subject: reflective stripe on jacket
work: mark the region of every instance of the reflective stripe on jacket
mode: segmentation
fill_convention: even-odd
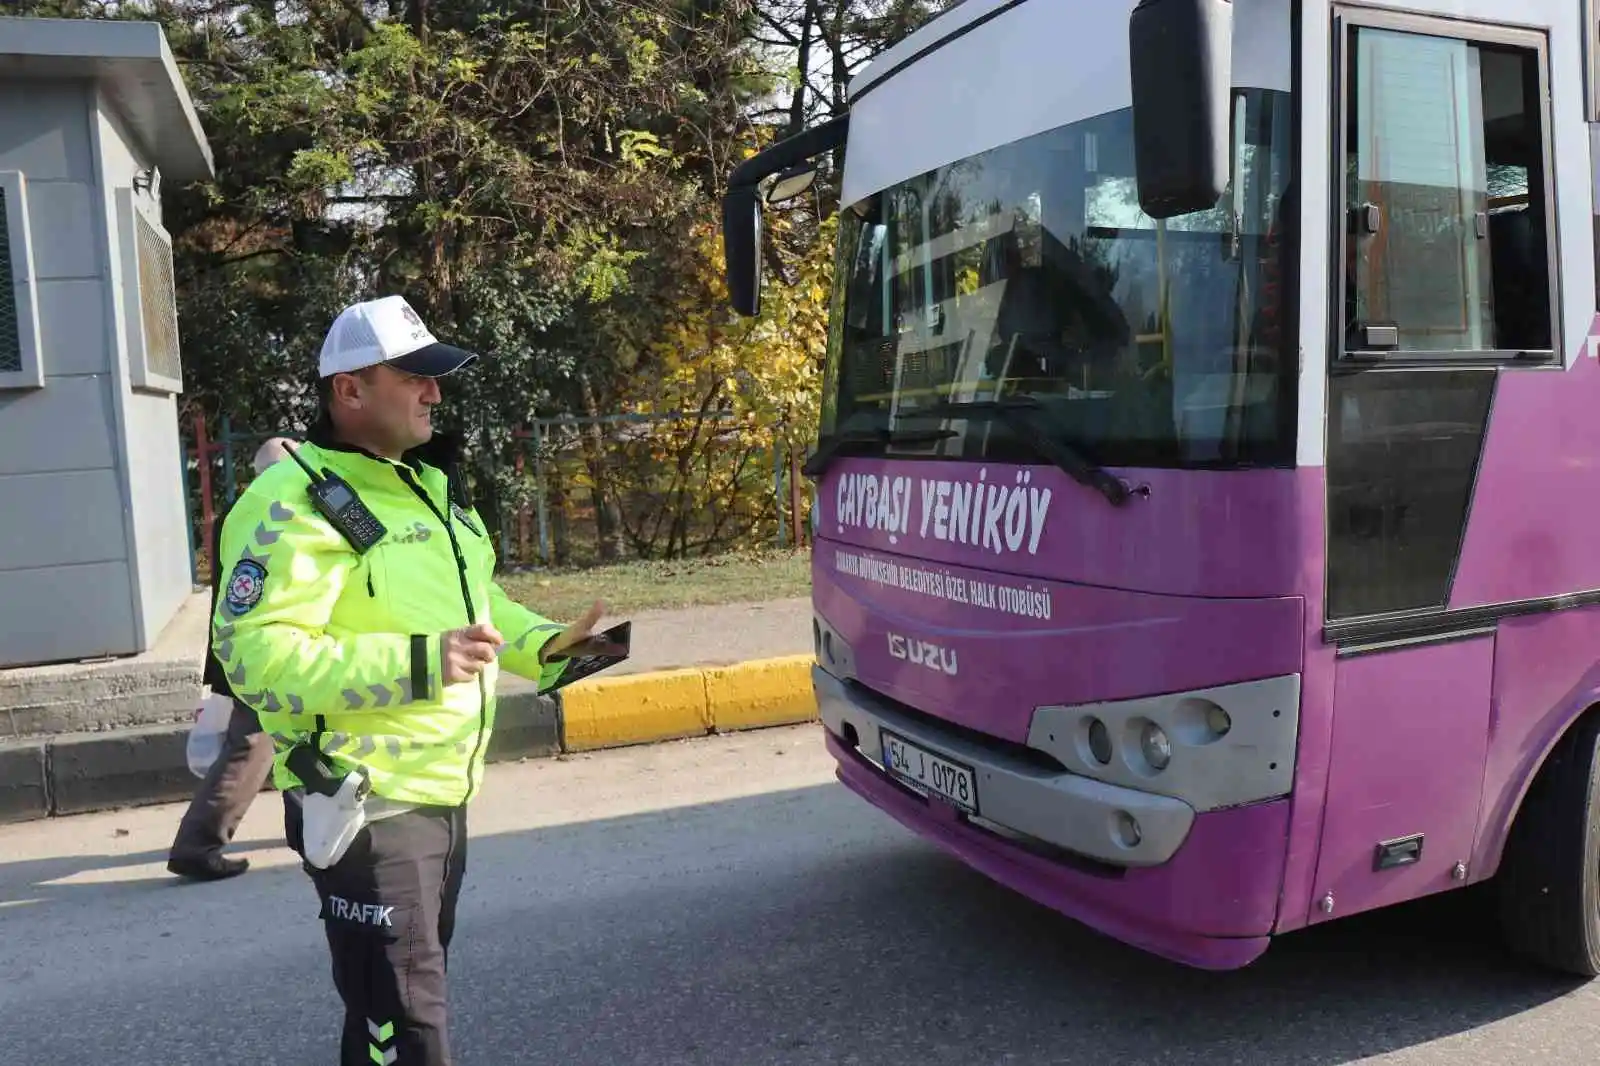
[[[289,744],[320,730],[319,745],[339,770],[366,767],[374,794],[404,803],[455,805],[473,798],[482,782],[485,753],[495,720],[496,679],[501,668],[548,686],[562,670],[561,662],[540,666],[537,652],[562,626],[510,600],[493,580],[494,550],[476,509],[452,499],[445,471],[416,459],[401,463],[324,442],[299,446],[299,454],[314,470],[330,469],[347,481],[388,532],[375,547],[360,555],[310,503],[307,473],[291,458],[282,459],[255,479],[235,503],[219,533],[217,548],[226,582],[216,597],[211,644],[238,699],[255,710],[278,746],[273,781],[282,790],[300,785],[285,765]],[[492,621],[508,645],[473,681],[443,686],[439,634],[483,620]]]

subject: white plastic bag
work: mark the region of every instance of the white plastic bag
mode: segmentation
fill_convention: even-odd
[[[187,761],[192,774],[198,778],[204,778],[221,752],[231,716],[233,700],[227,696],[207,691],[196,713],[195,723],[191,728],[187,741]]]

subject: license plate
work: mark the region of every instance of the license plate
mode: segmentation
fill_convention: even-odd
[[[975,774],[973,769],[913,743],[885,729],[880,734],[884,766],[887,771],[919,792],[939,797],[972,814],[978,813]]]

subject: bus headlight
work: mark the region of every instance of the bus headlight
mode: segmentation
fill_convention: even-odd
[[[1299,727],[1300,676],[1291,674],[1214,687],[1091,703],[1035,707],[1026,746],[1050,755],[1070,772],[1110,784],[1184,800],[1199,813],[1287,796],[1292,788]]]
[[[1206,728],[1218,739],[1227,735],[1232,726],[1231,718],[1225,710],[1219,706],[1212,704],[1206,709]]]
[[[1114,753],[1109,731],[1104,722],[1097,718],[1090,718],[1087,727],[1087,740],[1089,749],[1094,760],[1102,766],[1111,764]]]
[[[1169,765],[1172,755],[1171,741],[1161,727],[1152,722],[1147,722],[1142,728],[1140,736],[1140,749],[1145,760],[1154,771],[1159,773]]]
[[[816,662],[824,671],[841,680],[851,680],[855,677],[853,648],[820,613],[814,613],[813,630]]]

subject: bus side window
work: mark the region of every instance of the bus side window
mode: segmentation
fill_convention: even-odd
[[[1345,352],[1387,352],[1450,358],[1527,352],[1554,353],[1554,279],[1548,254],[1550,218],[1546,181],[1543,53],[1536,48],[1355,26],[1350,51],[1350,93],[1346,116]]]

